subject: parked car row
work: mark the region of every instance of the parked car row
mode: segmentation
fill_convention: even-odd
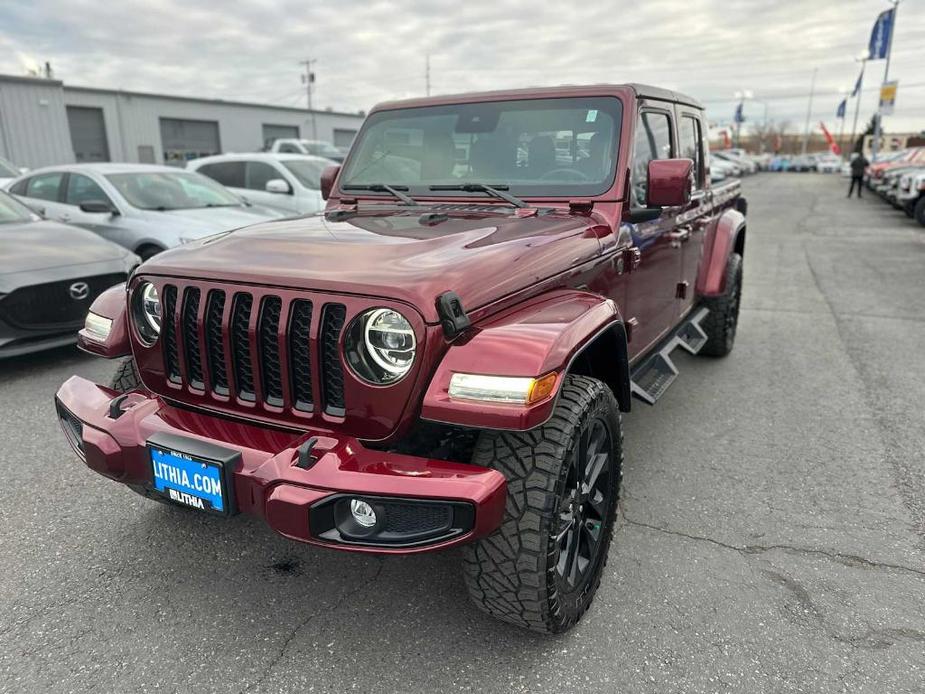
[[[843,162],[842,158],[834,154],[828,153],[813,153],[804,155],[777,155],[771,158],[766,170],[777,172],[785,171],[804,172],[837,173],[842,170]]]
[[[865,179],[867,186],[895,208],[901,210],[925,227],[925,147],[917,147],[894,153],[879,159],[867,168]]]

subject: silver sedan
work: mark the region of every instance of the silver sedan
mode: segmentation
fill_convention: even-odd
[[[285,216],[283,212],[250,204],[211,179],[196,173],[165,166],[104,163],[67,165],[35,170],[11,182],[7,188],[22,201],[47,218],[83,227],[138,254],[144,260],[163,250],[209,235]]]

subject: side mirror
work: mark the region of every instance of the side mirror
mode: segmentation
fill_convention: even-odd
[[[79,208],[82,212],[88,213],[111,214],[115,214],[115,211],[111,205],[107,202],[99,200],[91,200],[80,203]]]
[[[690,202],[693,188],[693,161],[689,159],[658,159],[649,161],[648,168],[647,206],[651,208],[682,206]]]
[[[278,178],[269,180],[266,182],[265,187],[266,192],[277,194],[291,194],[292,190],[289,183],[282,179]]]
[[[320,179],[320,189],[321,195],[324,200],[328,199],[332,190],[337,177],[341,168],[339,164],[334,166],[328,166],[322,171]]]

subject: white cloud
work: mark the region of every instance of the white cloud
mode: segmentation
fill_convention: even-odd
[[[748,89],[769,104],[769,117],[802,127],[812,68],[819,67],[813,122],[824,118],[833,128],[839,88],[853,85],[858,68],[851,58],[865,48],[871,24],[886,4],[877,0],[651,0],[641,3],[594,0],[571,4],[533,0],[447,0],[300,2],[290,0],[232,3],[216,1],[136,0],[102,3],[97,0],[6,0],[0,12],[6,47],[0,56],[0,72],[23,73],[17,51],[40,62],[50,59],[58,77],[71,84],[304,105],[298,62],[309,56],[317,59],[316,105],[343,110],[367,109],[378,101],[423,94],[425,53],[430,53],[433,93],[568,83],[642,81],[681,90],[706,102],[714,120],[731,118],[736,90]],[[890,76],[901,80],[896,115],[886,123],[895,130],[925,128],[925,48],[925,8],[917,2],[901,4]],[[883,62],[870,63],[860,118],[865,121],[876,104],[875,87],[883,72]],[[749,118],[762,118],[763,106],[756,103],[745,108]]]

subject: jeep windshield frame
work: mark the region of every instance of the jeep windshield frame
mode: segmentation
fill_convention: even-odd
[[[520,199],[596,198],[610,191],[616,182],[624,107],[622,99],[612,95],[582,95],[422,105],[374,111],[363,125],[337,183],[346,196],[354,196],[356,188],[387,180],[418,200],[430,198],[472,197],[472,189],[464,185],[472,182],[503,189]]]

